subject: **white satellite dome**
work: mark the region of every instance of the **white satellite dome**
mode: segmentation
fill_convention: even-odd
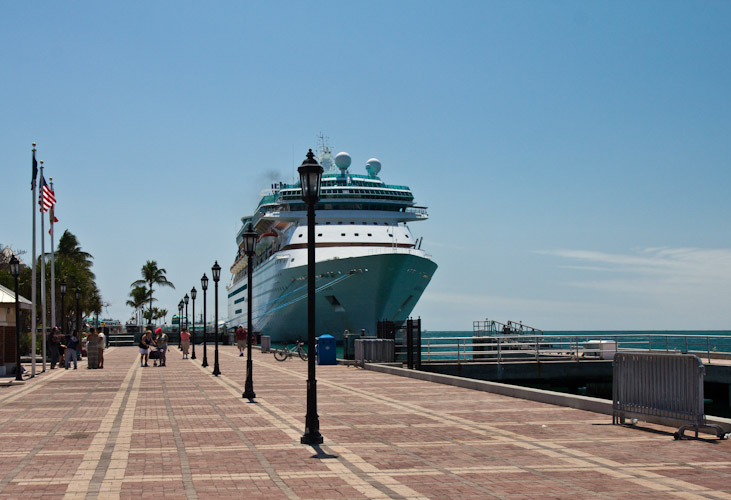
[[[377,176],[381,169],[381,161],[376,158],[372,158],[367,161],[366,165],[366,169],[369,175],[373,177]]]
[[[341,171],[344,174],[351,164],[352,159],[350,155],[346,152],[339,152],[335,157],[335,164]]]

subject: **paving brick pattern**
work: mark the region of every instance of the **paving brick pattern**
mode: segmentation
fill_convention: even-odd
[[[113,347],[105,353],[105,370],[87,370],[85,361],[75,370],[50,370],[22,385],[0,388],[0,498],[39,499],[173,498],[177,499],[240,498],[284,499],[387,498],[411,499],[644,498],[731,498],[731,442],[712,439],[673,441],[671,428],[647,425],[637,428],[613,426],[608,416],[341,366],[318,366],[318,400],[323,446],[311,447],[298,443],[304,428],[307,364],[295,358],[279,364],[271,355],[254,351],[255,403],[242,398],[246,362],[232,346],[220,350],[221,377],[215,377],[196,360],[182,360],[176,348],[171,348],[167,368],[140,367],[136,348]]]

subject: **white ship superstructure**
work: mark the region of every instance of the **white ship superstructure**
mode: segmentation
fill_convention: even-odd
[[[347,153],[338,153],[333,161],[329,150],[324,144],[319,159],[325,171],[322,178],[321,198],[316,207],[316,335],[328,333],[340,340],[345,331],[359,332],[363,329],[374,335],[378,319],[401,323],[407,319],[430,280],[437,266],[411,232],[406,223],[428,219],[426,208],[415,206],[412,193],[407,186],[387,185],[377,176],[382,166],[376,158],[368,160],[365,175],[349,173],[351,159]],[[231,270],[232,280],[228,287],[228,321],[230,325],[247,324],[247,259],[242,248],[242,235],[250,222],[260,236],[253,263],[253,288],[252,319],[254,330],[272,338],[272,342],[287,342],[307,337],[307,218],[299,184],[290,185],[279,183],[264,192],[255,213],[241,219],[242,226],[237,236],[238,252]]]

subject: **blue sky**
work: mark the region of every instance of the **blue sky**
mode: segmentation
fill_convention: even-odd
[[[217,259],[226,271],[233,260],[239,218],[253,211],[260,191],[274,181],[289,181],[319,133],[327,135],[334,150],[352,154],[354,172],[363,172],[366,159],[377,156],[383,163],[382,180],[412,187],[418,203],[429,206],[430,220],[410,226],[440,267],[415,311],[429,330],[470,330],[475,319],[520,320],[543,329],[731,329],[731,204],[729,193],[731,182],[731,3],[716,1],[680,2],[430,2],[36,2],[0,4],[0,44],[2,115],[0,126],[1,203],[4,214],[0,242],[30,251],[30,149],[33,141],[55,182],[60,233],[68,227],[95,258],[95,270],[104,299],[111,304],[104,315],[126,320],[129,286],[147,259],[157,260],[177,289],[158,291],[159,305],[171,310]]]

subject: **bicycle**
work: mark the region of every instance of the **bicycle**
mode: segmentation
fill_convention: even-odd
[[[299,341],[296,343],[283,348],[278,348],[273,351],[274,358],[278,361],[284,361],[290,357],[297,355],[303,360],[308,360],[308,353],[303,349],[304,343]]]

